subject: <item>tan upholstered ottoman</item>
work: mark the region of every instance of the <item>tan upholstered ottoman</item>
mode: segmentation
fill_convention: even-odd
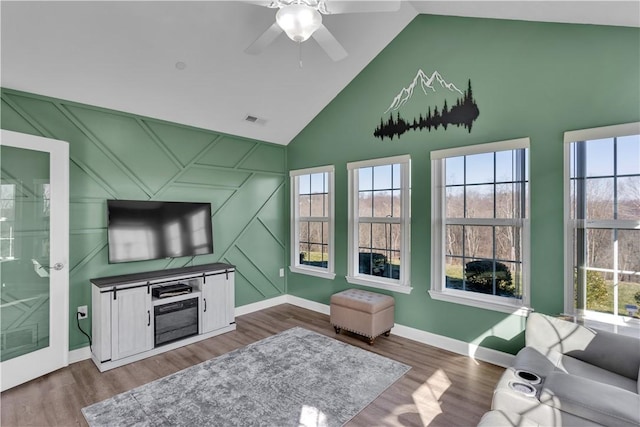
[[[376,337],[382,334],[389,336],[390,331],[394,324],[394,310],[395,302],[393,297],[363,290],[350,289],[332,295],[330,301],[330,321],[338,334],[343,329],[353,332],[368,338],[369,344],[373,344]]]

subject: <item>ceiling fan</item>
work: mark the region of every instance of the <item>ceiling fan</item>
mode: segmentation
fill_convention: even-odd
[[[268,0],[266,1],[248,1],[248,3],[275,9],[277,8],[276,22],[257,38],[244,52],[251,54],[259,54],[269,45],[284,31],[290,39],[298,43],[305,41],[312,36],[332,60],[338,61],[347,57],[347,52],[332,34],[322,23],[322,15],[349,13],[380,12],[390,12],[399,10],[401,0],[369,1],[351,0]]]

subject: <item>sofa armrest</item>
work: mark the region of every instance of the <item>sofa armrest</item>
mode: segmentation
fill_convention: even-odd
[[[555,351],[564,354],[637,381],[640,367],[640,339],[628,336],[616,334],[604,331],[596,331],[578,324],[538,313],[530,313],[525,330],[525,337],[526,345],[535,348],[543,354],[548,355]]]
[[[539,399],[541,403],[583,418],[605,425],[625,426],[636,427],[640,426],[640,395],[620,388],[565,373],[553,372],[548,375],[540,391]]]

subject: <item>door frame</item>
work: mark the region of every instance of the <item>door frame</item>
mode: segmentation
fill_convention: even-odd
[[[3,391],[68,365],[69,351],[69,198],[69,147],[67,142],[48,138],[5,130],[1,130],[0,145],[49,153],[51,191],[50,220],[50,250],[49,267],[61,263],[62,269],[49,268],[50,290],[49,303],[50,331],[49,346],[39,350],[0,363],[0,376],[1,390]]]

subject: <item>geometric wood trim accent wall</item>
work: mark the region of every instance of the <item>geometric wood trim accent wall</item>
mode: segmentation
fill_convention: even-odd
[[[286,266],[285,252],[288,216],[285,191],[286,159],[285,147],[135,115],[2,88],[1,127],[4,129],[68,141],[70,151],[70,318],[74,319],[77,305],[91,305],[89,278],[223,261],[236,265],[236,305],[243,305],[286,293],[284,278],[279,277],[279,269]],[[106,199],[125,199],[212,202],[213,215],[214,254],[196,257],[117,264],[107,264]],[[70,322],[70,350],[87,345],[87,340],[77,329],[75,322]]]

